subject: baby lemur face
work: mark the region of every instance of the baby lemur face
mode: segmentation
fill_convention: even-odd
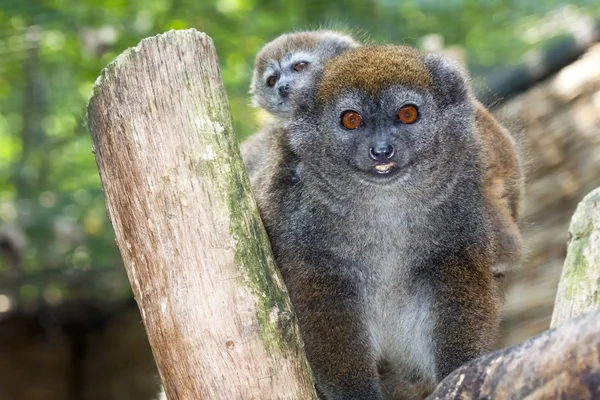
[[[303,86],[309,71],[330,58],[359,45],[352,38],[333,31],[313,31],[311,32],[301,32],[282,35],[262,48],[256,58],[254,72],[250,90],[253,104],[277,116],[283,117],[287,116],[290,110],[290,93]]]
[[[468,155],[472,139],[472,110],[464,80],[459,70],[448,61],[437,56],[426,56],[414,49],[402,46],[373,46],[356,48],[333,59],[324,66],[322,71],[315,74],[313,87],[300,91],[295,100],[296,107],[290,123],[291,145],[302,161],[325,176],[369,185],[419,183],[426,182],[431,175],[451,171],[463,160],[456,160],[456,155]]]
[[[262,76],[258,76],[255,92],[258,95],[254,97],[259,106],[274,114],[284,114],[288,112],[290,108],[289,94],[297,85],[301,85],[303,80],[306,76],[305,71],[313,66],[317,62],[316,54],[306,51],[296,51],[298,52],[286,53],[281,60],[270,60],[267,64]]]

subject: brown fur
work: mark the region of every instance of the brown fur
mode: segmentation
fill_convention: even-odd
[[[419,379],[415,374],[410,371],[399,371],[385,360],[378,363],[378,371],[381,382],[382,390],[386,395],[386,397],[392,400],[420,400],[425,398],[436,388],[433,382]]]
[[[329,61],[319,87],[318,101],[327,102],[336,94],[351,88],[359,87],[371,94],[379,93],[382,88],[395,84],[425,89],[431,88],[433,79],[423,63],[423,54],[414,48],[403,46],[386,45],[388,46],[364,46],[349,51]],[[339,79],[342,74],[346,79]]]
[[[518,225],[522,206],[524,179],[521,164],[516,147],[515,141],[507,130],[495,120],[482,104],[474,100],[476,105],[475,122],[482,147],[484,166],[484,196],[487,202],[496,238],[494,249],[496,263],[515,265],[521,261],[523,250],[522,240]]]

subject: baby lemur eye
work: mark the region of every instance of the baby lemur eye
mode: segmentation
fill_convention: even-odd
[[[351,130],[358,128],[360,125],[362,120],[360,114],[354,111],[348,110],[343,112],[341,118],[341,122],[342,126],[346,129]]]
[[[267,85],[271,87],[274,86],[278,79],[278,77],[274,75],[272,76],[270,76],[267,80]]]
[[[408,105],[401,107],[398,112],[398,117],[400,121],[401,122],[405,124],[411,124],[417,121],[419,114],[417,107],[413,105]]]
[[[298,72],[300,72],[308,68],[309,64],[308,62],[299,62],[293,66],[293,69]]]

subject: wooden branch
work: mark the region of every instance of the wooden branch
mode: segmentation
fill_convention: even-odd
[[[535,399],[558,398],[600,398],[600,309],[600,228],[600,188],[584,198],[574,214],[569,231],[570,240],[567,257],[559,286],[552,322],[554,328],[520,344],[500,350],[472,361],[459,368],[445,379],[427,399],[466,398],[491,398],[498,399],[519,398]],[[580,316],[589,310],[596,310],[584,315]]]
[[[316,397],[298,329],[284,285],[274,265],[268,239],[259,217],[231,124],[230,109],[220,75],[216,53],[210,37],[193,30],[175,31],[143,40],[137,47],[126,51],[104,70],[95,85],[88,109],[88,121],[107,202],[107,208],[164,386],[169,399],[308,399]]]
[[[586,196],[578,206],[572,218],[569,230],[569,243],[566,257],[558,289],[550,327],[557,326],[575,317],[592,310],[600,308],[600,187]]]
[[[523,343],[500,350],[467,363],[449,375],[427,399],[526,399],[530,400],[543,399],[600,399],[600,311],[595,311],[568,322],[555,329],[547,331]]]

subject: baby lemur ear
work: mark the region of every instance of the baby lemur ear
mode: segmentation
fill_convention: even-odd
[[[466,100],[469,94],[469,89],[467,83],[467,77],[466,73],[458,63],[448,57],[437,54],[427,54],[424,59],[424,63],[426,67],[432,74],[434,90],[440,100],[440,105],[449,106]]]

